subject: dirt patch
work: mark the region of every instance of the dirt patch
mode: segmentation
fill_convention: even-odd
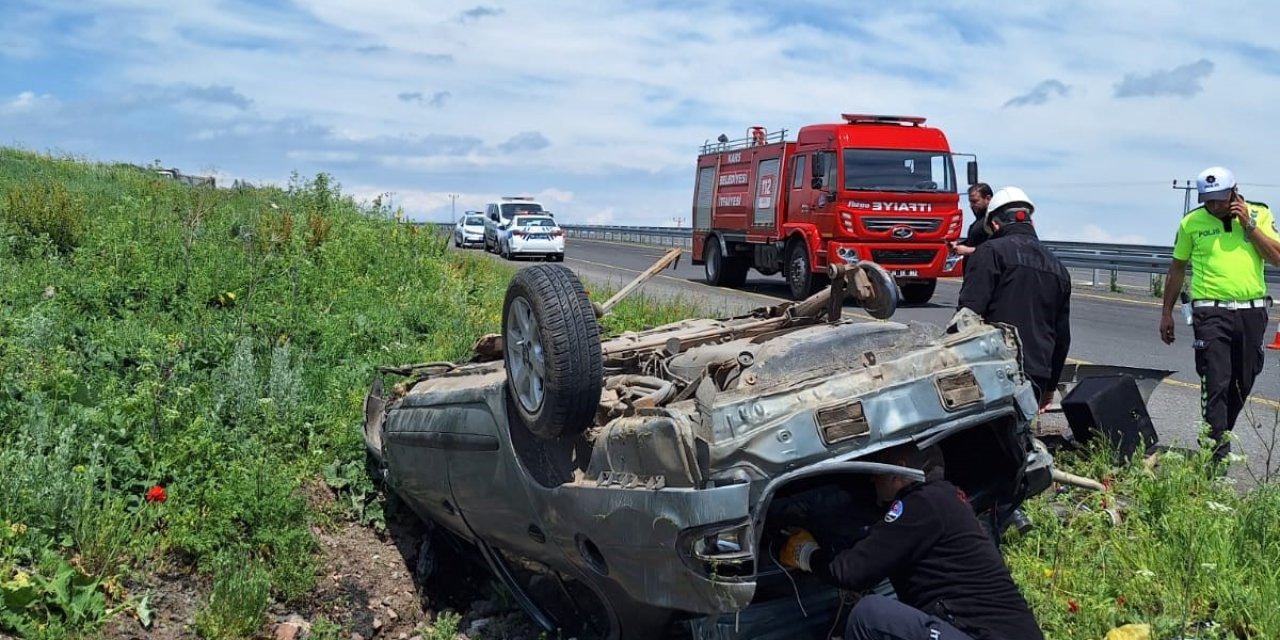
[[[319,635],[317,625],[323,620],[330,635],[345,640],[384,638],[402,640],[421,637],[446,638],[448,628],[457,628],[457,636],[477,640],[481,638],[534,638],[538,635],[523,612],[513,605],[484,569],[461,551],[446,544],[393,496],[386,504],[387,530],[382,535],[371,528],[348,522],[338,522],[330,530],[312,529],[317,540],[320,566],[315,592],[300,607],[274,607],[269,614],[272,621],[264,630],[265,637],[290,640]],[[333,496],[322,484],[306,488],[308,501],[316,511],[325,511]]]
[[[387,531],[380,533],[372,528],[340,520],[327,527],[312,527],[317,544],[318,568],[315,590],[300,603],[271,606],[257,639],[304,640],[311,637],[332,640],[418,639],[441,640],[450,637],[472,639],[507,638],[533,640],[540,632],[482,567],[463,550],[446,543],[392,496],[387,505]],[[121,614],[101,628],[101,637],[110,640],[184,640],[198,637],[194,621],[210,590],[206,580],[195,574],[161,570],[124,586],[128,593],[147,593],[154,616],[150,629],[144,629],[132,614]],[[322,482],[306,485],[302,492],[314,513],[332,513],[333,493]],[[166,566],[181,567],[186,565],[175,559]],[[433,541],[424,548],[423,540]]]
[[[150,629],[145,629],[132,613],[120,615],[108,622],[102,630],[103,637],[115,640],[176,640],[196,637],[195,618],[209,587],[198,575],[161,569],[157,573],[141,577],[142,582],[132,582],[124,585],[129,593],[147,593],[149,608],[154,612]],[[182,566],[175,558],[168,566]]]

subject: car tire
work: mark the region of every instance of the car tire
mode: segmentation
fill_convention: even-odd
[[[603,386],[603,368],[599,326],[591,303],[581,283],[571,270],[561,265],[538,264],[518,270],[507,288],[503,307],[502,328],[507,389],[517,416],[532,434],[545,439],[577,435],[593,423]]]
[[[704,250],[704,259],[705,279],[707,283],[716,286],[735,288],[742,286],[745,282],[749,267],[744,260],[738,257],[731,257],[723,255],[721,245],[717,238],[708,238]]]
[[[936,292],[937,282],[936,278],[931,280],[907,282],[900,285],[903,302],[910,305],[922,305],[928,303]]]
[[[565,253],[559,253],[552,256],[552,260],[556,262],[563,262],[565,258]]]

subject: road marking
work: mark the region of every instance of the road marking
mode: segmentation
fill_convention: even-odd
[[[1145,306],[1159,307],[1163,307],[1163,301],[1140,300],[1129,298],[1082,292],[1073,290],[1072,295],[1072,299],[1080,298]],[[940,278],[938,282],[943,282],[962,286],[963,278]],[[1280,316],[1269,316],[1270,321],[1280,322]]]
[[[1163,303],[1159,302],[1088,293],[1073,291],[1072,297],[1147,306],[1162,307]],[[640,250],[651,248],[659,245],[653,245],[584,238],[574,238],[578,241],[627,247]],[[938,278],[939,282],[961,286],[964,278]],[[690,250],[681,247],[684,254],[692,255]],[[646,254],[645,257],[659,257],[663,254],[657,254],[650,256]],[[1280,321],[1280,317],[1272,317],[1272,321]]]

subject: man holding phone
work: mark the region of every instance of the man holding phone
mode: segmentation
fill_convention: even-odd
[[[1159,330],[1161,338],[1168,345],[1175,341],[1173,310],[1182,287],[1188,262],[1193,265],[1191,292],[1195,364],[1201,380],[1201,412],[1214,444],[1214,461],[1221,464],[1230,452],[1230,443],[1225,440],[1247,400],[1264,361],[1263,340],[1269,319],[1263,262],[1280,267],[1280,236],[1275,229],[1273,216],[1266,204],[1246,201],[1239,193],[1234,175],[1223,167],[1212,167],[1202,172],[1197,179],[1198,200],[1203,205],[1186,214],[1179,225],[1166,284]]]

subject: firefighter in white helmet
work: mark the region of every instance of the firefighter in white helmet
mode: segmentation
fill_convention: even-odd
[[[989,322],[1007,323],[1017,328],[1023,347],[1023,370],[1035,388],[1042,412],[1050,404],[1064,365],[1071,341],[1069,316],[1071,281],[1067,268],[1040,242],[1033,225],[1034,203],[1020,188],[1009,186],[996,191],[988,204],[985,223],[991,238],[979,246],[967,260],[971,261],[960,290],[958,307],[971,309]]]

